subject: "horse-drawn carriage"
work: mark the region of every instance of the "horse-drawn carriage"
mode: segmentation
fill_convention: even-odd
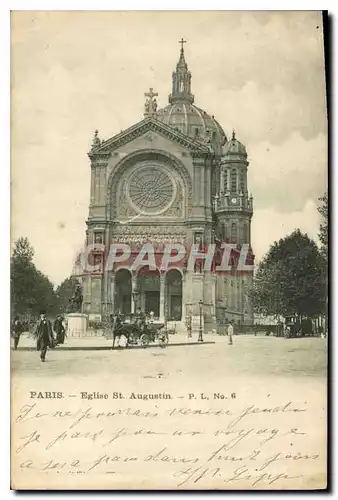
[[[113,344],[112,348],[120,347],[121,340],[123,337],[125,347],[139,345],[146,347],[151,343],[156,343],[163,347],[167,345],[169,341],[169,337],[167,329],[165,327],[164,323],[156,323],[144,321],[125,321],[119,316],[115,316],[110,323],[109,330],[113,340]]]

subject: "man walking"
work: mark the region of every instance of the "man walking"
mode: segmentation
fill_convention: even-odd
[[[228,327],[228,345],[233,345],[233,338],[234,330],[233,326],[232,321],[230,321]]]
[[[46,317],[45,312],[41,312],[40,319],[36,329],[37,351],[40,351],[40,356],[41,362],[45,362],[45,358],[48,347],[54,347],[54,342],[51,323]]]
[[[18,350],[17,349],[21,334],[23,331],[23,326],[21,322],[20,321],[19,316],[15,316],[12,328],[12,333],[14,340],[14,350]]]

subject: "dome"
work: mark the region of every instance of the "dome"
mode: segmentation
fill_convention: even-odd
[[[240,159],[247,158],[247,154],[245,146],[239,141],[236,139],[235,135],[235,131],[233,131],[232,137],[233,138],[224,145],[222,153],[226,160],[235,160]]]
[[[168,105],[164,108],[157,111],[156,118],[160,121],[187,135],[192,138],[207,142],[209,138],[211,142],[221,145],[225,144],[227,140],[226,136],[222,128],[215,118],[193,104],[186,101],[181,100]]]

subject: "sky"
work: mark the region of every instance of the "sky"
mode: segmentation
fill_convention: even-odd
[[[88,214],[90,183],[90,162],[87,156],[96,127],[105,140],[143,119],[145,92],[152,86],[159,94],[158,107],[166,106],[171,88],[171,76],[179,57],[179,38],[185,38],[185,57],[192,75],[192,88],[196,105],[216,117],[229,137],[234,126],[238,139],[246,145],[249,160],[248,183],[254,198],[254,214],[252,224],[252,245],[258,263],[272,243],[298,228],[316,240],[320,221],[316,201],[327,190],[327,124],[322,23],[320,14],[315,12],[101,12],[69,11],[31,12],[12,13],[11,70],[11,187],[12,205],[11,240],[26,235],[35,248],[35,265],[57,285],[70,275],[74,260],[83,245]]]

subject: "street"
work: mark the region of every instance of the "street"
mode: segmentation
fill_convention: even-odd
[[[316,338],[287,339],[262,336],[234,336],[234,346],[227,345],[227,337],[210,337],[205,340],[217,340],[216,344],[172,346],[163,349],[156,347],[149,347],[145,349],[127,349],[100,351],[92,350],[78,351],[52,349],[47,352],[46,363],[41,363],[37,351],[12,351],[12,377],[35,378],[77,376],[100,378],[116,374],[130,377],[153,378],[159,377],[177,381],[181,378],[194,380],[211,376],[220,380],[224,377],[235,376],[262,377],[266,376],[297,377],[313,377],[325,380],[326,374],[327,340]]]

